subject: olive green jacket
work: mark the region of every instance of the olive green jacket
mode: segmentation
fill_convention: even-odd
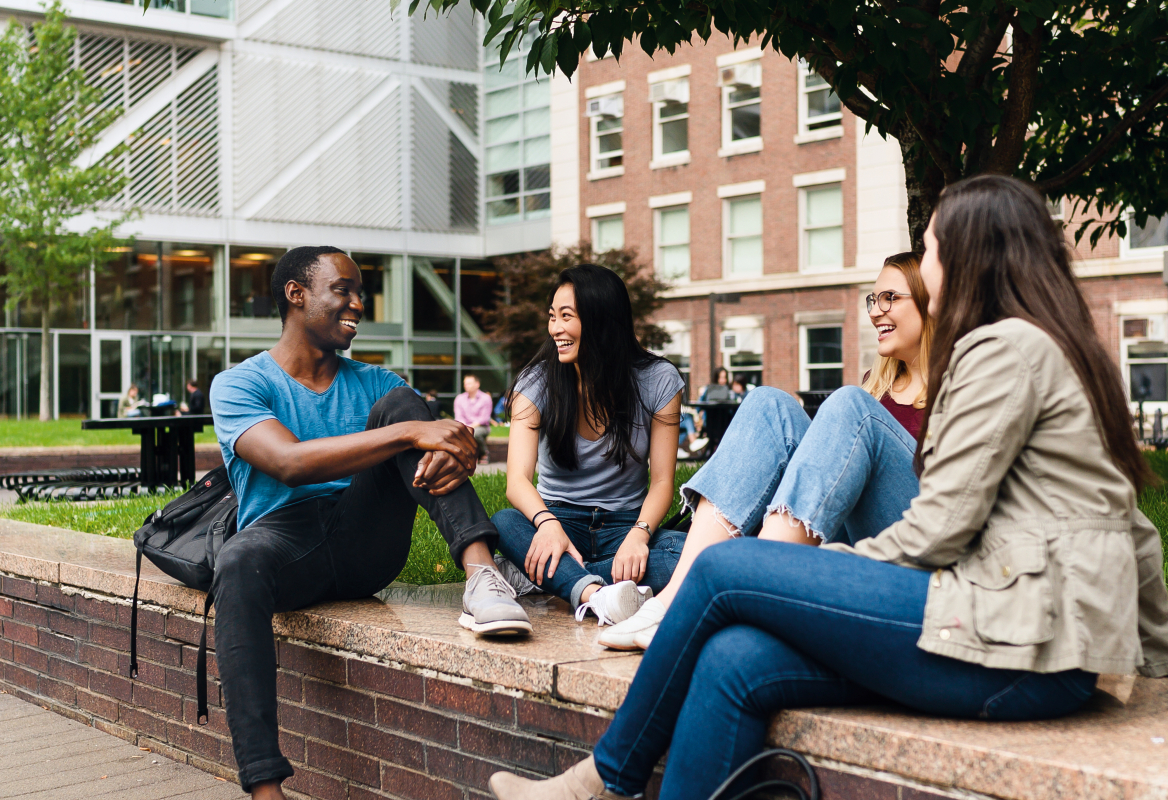
[[[940,385],[922,451],[924,462],[919,494],[899,522],[853,548],[836,544],[827,547],[910,567],[933,570],[919,646],[926,651],[992,667],[1052,672],[1076,668],[1098,673],[1139,673],[1156,677],[1168,675],[1168,606],[1159,533],[1137,508],[1133,487],[1108,456],[1086,394],[1059,346],[1041,328],[1013,317],[975,330],[958,341]]]

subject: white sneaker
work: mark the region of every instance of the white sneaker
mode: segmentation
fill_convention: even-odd
[[[599,644],[614,650],[626,650],[646,649],[648,644],[640,645],[640,637],[647,633],[649,642],[666,612],[666,608],[656,597],[646,601],[636,613],[624,621],[602,631],[598,639]]]
[[[709,438],[698,438],[688,446],[691,453],[697,453],[704,449],[709,443]]]
[[[690,458],[691,454],[689,450],[679,447],[677,451],[676,458],[679,460],[684,460]]]
[[[463,612],[459,619],[459,625],[477,634],[513,635],[531,633],[532,627],[525,611],[515,600],[516,591],[503,577],[493,565],[467,565],[480,567],[467,581],[463,596]]]
[[[641,631],[634,635],[634,642],[637,647],[642,650],[648,650],[651,643],[660,625],[654,625]]]
[[[507,582],[516,590],[516,596],[523,596],[529,594],[544,593],[541,588],[528,579],[527,575],[518,567],[501,554],[495,554],[493,560],[499,571]]]
[[[603,586],[592,594],[589,601],[580,605],[576,610],[576,621],[582,621],[588,611],[592,611],[598,618],[598,625],[612,625],[622,622],[634,615],[653,594],[651,587],[638,587],[631,579],[611,585]]]

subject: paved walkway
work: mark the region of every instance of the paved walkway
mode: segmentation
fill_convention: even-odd
[[[221,781],[191,766],[176,763],[158,754],[144,751],[118,738],[6,694],[0,694],[0,798],[19,798],[23,800],[91,800],[96,797],[111,800],[162,800],[167,797],[188,800],[240,800],[244,797],[237,785]]]

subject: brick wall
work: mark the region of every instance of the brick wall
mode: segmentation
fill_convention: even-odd
[[[503,768],[535,778],[560,773],[583,758],[606,729],[611,715],[571,704],[315,648],[299,642],[277,639],[280,746],[297,773],[283,784],[289,795],[327,800],[369,800],[391,797],[407,800],[491,800],[487,784],[490,774]],[[189,614],[139,607],[139,679],[128,679],[130,607],[125,601],[0,574],[0,689],[140,746],[231,781],[237,778],[213,653],[208,657],[209,724],[197,725],[195,667],[201,620]],[[824,800],[953,800],[957,795],[832,763],[815,765]],[[803,783],[801,773],[785,762],[774,765],[773,774]],[[658,796],[660,769],[645,794],[651,800]]]

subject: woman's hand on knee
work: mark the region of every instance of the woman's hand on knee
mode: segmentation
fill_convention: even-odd
[[[628,534],[615,555],[611,571],[613,582],[628,580],[639,582],[646,573],[649,554],[649,549],[646,536],[641,528],[634,528]]]
[[[566,553],[583,566],[583,559],[557,521],[552,520],[541,525],[534,536],[524,563],[524,569],[530,580],[541,586],[546,566],[548,579],[554,575],[562,556]]]

